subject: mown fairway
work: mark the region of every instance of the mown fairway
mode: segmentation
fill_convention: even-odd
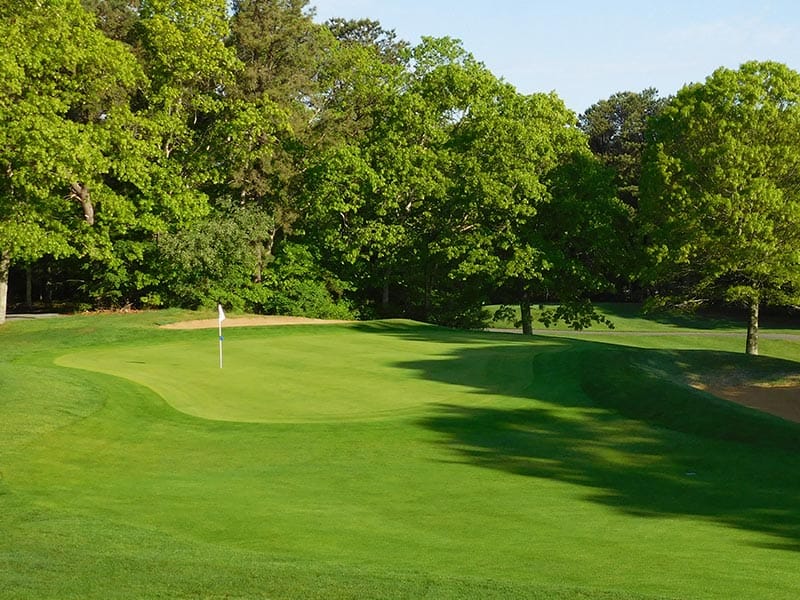
[[[740,355],[742,340],[723,336],[594,336],[579,339],[459,332],[406,322],[226,329],[224,370],[218,369],[216,330],[173,331],[154,326],[195,315],[164,312],[134,315],[84,316],[6,324],[0,335],[0,598],[112,597],[437,598],[797,598],[800,575],[800,426],[722,402],[683,384],[685,377],[721,369],[747,372],[769,381],[799,372],[798,341],[764,340],[758,361]]]

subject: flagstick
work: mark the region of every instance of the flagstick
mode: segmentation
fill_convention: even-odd
[[[218,304],[218,316],[219,338],[219,365],[221,370],[223,367],[223,344],[222,323],[226,318],[221,304]]]
[[[222,369],[223,367],[223,345],[222,324],[222,320],[219,320],[219,368]]]

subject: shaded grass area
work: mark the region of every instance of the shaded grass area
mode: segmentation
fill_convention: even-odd
[[[201,394],[206,387],[186,365],[164,365],[171,344],[206,345],[205,332],[165,332],[152,326],[183,315],[157,313],[124,317],[83,317],[0,328],[0,420],[0,597],[53,597],[526,598],[793,597],[797,586],[799,472],[796,426],[724,403],[685,387],[681,378],[726,364],[765,377],[797,367],[797,354],[789,345],[753,366],[741,363],[726,339],[694,339],[695,348],[669,348],[670,340],[630,338],[628,344],[656,344],[654,348],[452,331],[400,321],[345,326],[254,329],[225,333],[230,357],[241,343],[250,361],[262,346],[261,362],[238,373],[259,378],[241,400],[247,410],[260,411],[259,400],[276,408],[304,393],[293,422],[242,422],[204,419],[174,410],[167,382],[156,392],[130,381],[135,370],[167,371],[176,389]],[[369,405],[370,419],[350,419],[354,397]],[[196,400],[209,411],[221,393],[220,389]],[[53,360],[66,355],[84,370],[55,366]],[[393,396],[403,409],[386,412],[382,402]],[[210,362],[216,362],[216,335],[210,331]],[[123,371],[128,378],[87,369]],[[284,389],[276,381],[291,377],[295,380]],[[127,359],[114,366],[113,355]]]
[[[691,515],[743,529],[776,535],[775,547],[800,551],[800,487],[799,483],[800,425],[732,404],[642,369],[642,364],[656,365],[664,372],[677,373],[689,366],[702,370],[709,364],[733,366],[748,362],[751,357],[710,351],[645,351],[629,348],[598,348],[599,344],[569,341],[562,352],[540,355],[534,363],[529,397],[546,402],[548,406],[506,410],[489,407],[440,406],[437,415],[422,420],[425,426],[447,435],[445,444],[458,446],[461,455],[471,463],[523,475],[572,482],[592,489],[591,499],[633,514],[651,516]],[[447,380],[447,369],[423,361],[406,365],[431,377]],[[777,359],[761,359],[759,371],[783,373],[798,363]],[[476,362],[479,349],[470,349],[453,357],[454,361]]]

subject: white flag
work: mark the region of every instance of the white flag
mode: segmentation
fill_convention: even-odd
[[[226,319],[223,309],[221,305],[222,304],[218,304],[218,309],[219,315],[218,319],[220,324]]]

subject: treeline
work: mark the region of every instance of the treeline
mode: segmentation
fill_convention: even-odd
[[[451,325],[472,325],[485,301],[521,304],[524,329],[530,330],[530,303],[548,300],[561,305],[550,315],[583,327],[596,317],[588,300],[602,296],[698,303],[726,299],[757,306],[767,300],[791,304],[797,291],[798,239],[798,74],[777,63],[749,63],[737,71],[719,70],[703,85],[688,86],[674,98],[659,98],[654,90],[618,93],[576,117],[555,94],[523,95],[490,72],[455,40],[427,38],[414,47],[371,20],[315,22],[305,0],[134,0],[25,0],[0,3],[0,120],[0,318],[4,318],[8,282],[13,303],[38,301],[82,307],[208,307],[220,302],[231,309],[328,317],[406,316]]]

